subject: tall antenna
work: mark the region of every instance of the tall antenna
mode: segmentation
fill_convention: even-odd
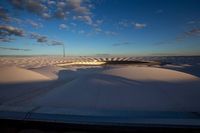
[[[63,57],[65,57],[65,47],[63,43]]]

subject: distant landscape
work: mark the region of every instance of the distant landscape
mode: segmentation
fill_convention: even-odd
[[[11,110],[10,106],[19,106],[35,108],[39,106],[38,110],[47,107],[70,108],[74,109],[78,108],[99,109],[133,110],[160,111],[199,111],[200,107],[198,101],[200,93],[199,88],[200,75],[199,71],[200,65],[200,56],[167,57],[158,57],[160,56],[150,57],[72,57],[34,56],[32,57],[1,57],[0,60],[0,92],[1,104],[4,110]],[[112,62],[107,64],[102,64],[100,63]]]

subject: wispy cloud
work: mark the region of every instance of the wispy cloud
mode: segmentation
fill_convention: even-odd
[[[0,37],[0,42],[10,42],[16,40],[10,37],[5,37],[7,38],[3,37]]]
[[[190,30],[184,33],[188,36],[200,36],[200,28],[194,28]]]
[[[118,35],[118,33],[113,31],[105,31],[105,33],[104,31],[105,35],[112,35],[113,36]]]
[[[59,27],[60,30],[67,29],[69,27],[65,24],[60,24]]]
[[[31,49],[27,49],[17,48],[5,47],[1,47],[0,45],[0,49],[7,50],[22,51],[31,51]]]
[[[34,34],[33,32],[29,34],[30,38],[32,39],[36,39],[37,42],[43,44],[50,45],[48,46],[52,45],[50,46],[60,45],[64,45],[64,43],[60,41],[56,40],[52,40],[47,37],[48,36],[42,35],[35,33]]]
[[[146,25],[148,24],[142,23],[140,23],[134,22],[132,23],[135,29],[143,29],[148,26]]]
[[[165,40],[153,43],[153,45],[157,46],[162,45],[173,44],[173,43],[178,41],[177,38],[172,38],[174,39]]]
[[[69,24],[73,26],[73,27],[77,26],[77,24],[72,22]]]
[[[26,22],[35,28],[39,28],[43,27],[43,24],[41,23],[39,23],[29,19],[27,19]]]
[[[7,24],[12,22],[17,24],[21,24],[23,21],[21,19],[14,17],[11,16],[9,10],[4,8],[0,6],[0,23],[5,24]]]
[[[84,22],[88,24],[88,25],[92,25],[93,21],[91,17],[87,15],[83,16],[74,16],[73,19],[75,20],[79,20]]]
[[[140,23],[136,21],[136,22],[132,20],[122,19],[124,20],[119,21],[117,25],[118,25],[120,29],[134,27],[136,29],[143,29],[147,27],[147,24],[143,23]]]
[[[157,42],[152,45],[159,45],[174,44],[175,43],[184,41],[184,40],[189,38],[192,37],[200,37],[200,28],[193,28],[189,30],[184,32],[183,33],[178,35],[175,37],[168,40]]]
[[[77,33],[82,34],[86,33],[85,32],[84,30],[81,30]]]
[[[193,37],[200,37],[200,28],[196,27],[197,28],[192,28],[189,30],[184,32],[176,37],[176,41],[182,41],[188,38]]]
[[[187,30],[184,31],[176,37],[176,41],[182,41],[188,38],[193,37],[200,37],[200,20],[198,19],[193,19],[195,20],[191,20],[186,23],[187,24],[186,27],[187,25]]]
[[[56,4],[57,3],[53,0],[48,0],[47,2],[48,6],[51,6]]]
[[[113,46],[123,46],[132,45],[134,43],[132,42],[121,42],[119,43],[114,43]]]
[[[119,26],[124,27],[126,28],[131,26],[131,22],[127,20],[122,20],[118,22]]]
[[[199,25],[200,24],[200,20],[190,20],[192,21],[188,21],[187,24],[194,25]]]
[[[9,21],[10,19],[8,15],[8,10],[7,10],[2,7],[0,7],[0,20],[5,21]]]
[[[102,29],[100,28],[95,28],[95,30],[94,28],[95,32],[100,33],[98,32],[102,32]]]
[[[94,28],[100,27],[103,23],[105,21],[101,20],[97,20],[93,22],[92,25]]]
[[[54,46],[57,45],[64,45],[64,43],[60,41],[54,40],[52,41],[51,41],[50,45]]]
[[[30,33],[30,38],[32,39],[36,39],[38,41],[36,42],[43,43],[47,43],[48,41],[48,40],[47,36],[42,35],[35,33]]]

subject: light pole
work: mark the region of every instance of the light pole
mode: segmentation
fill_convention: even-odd
[[[63,43],[62,47],[63,45],[63,57],[65,57],[65,47]]]

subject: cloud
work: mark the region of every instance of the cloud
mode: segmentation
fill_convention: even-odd
[[[198,19],[194,19],[187,22],[187,23],[189,26],[198,27],[200,26],[200,20]]]
[[[13,22],[19,24],[23,23],[22,22],[22,20],[18,18],[12,17],[10,15],[8,10],[3,8],[4,7],[0,7],[0,22],[6,22],[4,23]]]
[[[95,31],[98,32],[102,32],[102,29],[100,28],[95,28]]]
[[[28,9],[28,11],[35,13],[39,15],[41,15],[41,11],[42,12],[46,11],[47,7],[43,4],[35,0],[25,0],[28,1],[23,3],[26,3],[25,7],[23,7]]]
[[[27,18],[26,22],[35,28],[39,28],[43,27],[42,23],[38,23],[32,20],[28,19]]]
[[[84,22],[89,25],[92,25],[93,21],[90,16],[86,15],[87,16],[74,16],[73,19],[76,20],[80,20]]]
[[[133,24],[135,29],[145,29],[143,28],[147,27],[147,25],[143,23],[136,23],[138,22],[134,23],[133,21],[132,25]]]
[[[8,17],[10,18],[10,22],[11,21],[18,24],[22,24],[24,21],[21,19],[13,17]]]
[[[109,36],[115,36],[119,34],[119,33],[116,32],[111,30],[107,30],[103,28],[102,28],[99,26],[94,26],[92,31],[86,34],[88,36],[97,35],[101,35],[99,34]]]
[[[85,32],[84,30],[81,30],[77,33],[82,34],[86,33]]]
[[[49,14],[50,12],[50,8],[48,8],[47,3],[50,3],[48,4],[52,3],[52,1],[42,0],[9,0],[10,4],[15,8],[13,9],[24,10],[30,12],[39,16],[46,19],[51,18],[51,15]]]
[[[46,6],[45,5],[42,0],[10,0],[10,3],[17,9],[26,10],[32,13],[36,14],[40,16],[42,16],[43,13],[48,11]]]
[[[91,14],[90,9],[90,8],[85,5],[90,5],[85,3],[89,2],[90,1],[82,0],[67,0],[67,4],[68,8],[70,8],[77,13],[82,15],[86,15]]]
[[[133,26],[135,29],[143,29],[148,26],[146,25],[148,24],[143,23],[135,22],[131,20],[124,19],[120,21],[119,21],[117,25],[119,29],[128,28]]]
[[[0,41],[3,42],[9,42],[13,39],[10,37],[14,36],[23,37],[24,35],[24,31],[23,30],[12,26],[3,25],[1,26],[0,27]]]
[[[91,25],[93,24],[91,8],[93,8],[92,4],[91,4],[90,0],[60,0],[56,1],[50,0],[9,0],[14,9],[20,10],[24,10],[30,12],[39,16],[45,19],[49,19],[54,18],[59,19],[76,18],[73,20],[79,20]],[[5,18],[5,11],[3,14]],[[101,21],[100,21],[96,24],[101,23]],[[68,15],[71,14],[71,16]]]
[[[64,43],[60,41],[54,40],[52,41],[51,41],[50,45],[54,46],[57,45],[64,45]]]
[[[35,33],[31,32],[33,33],[29,33],[31,34],[29,35],[31,39],[37,39],[35,40],[39,43],[45,43],[47,45],[51,46],[60,45],[64,45],[64,43],[60,41],[54,40],[49,39],[47,36],[43,35],[42,35]]]
[[[167,45],[175,43],[177,40],[178,42],[177,38],[173,38],[171,39],[160,41],[154,43],[152,44],[157,46],[162,45],[166,45],[169,44]]]
[[[176,37],[176,41],[182,41],[190,37],[200,37],[200,28],[196,27],[196,28],[191,29],[185,32],[184,32],[178,36]]]
[[[38,41],[36,42],[44,43],[48,41],[46,36],[42,36],[36,40]]]
[[[189,37],[200,37],[200,20],[198,19],[194,19],[189,21],[185,24],[188,24],[189,28],[189,29],[181,34],[177,37],[176,36],[176,40],[181,41]]]
[[[42,17],[46,19],[52,18],[51,17],[51,15],[47,13],[42,13]]]
[[[123,27],[130,27],[131,23],[127,20],[122,20],[118,22],[119,25]]]
[[[73,26],[75,26],[73,27],[77,26],[77,24],[72,22],[72,23],[69,24]]]
[[[134,44],[131,42],[123,42],[119,43],[114,43],[113,46],[124,46]]]
[[[12,42],[14,39],[15,41],[15,39],[8,37],[4,38],[6,37],[0,37],[0,42]]]
[[[7,10],[2,7],[0,7],[0,20],[5,21],[9,21],[10,19],[8,15],[8,10]]]
[[[200,36],[200,28],[195,28],[193,29],[192,29],[184,33],[188,36]]]
[[[6,50],[10,50],[21,51],[31,51],[31,49],[25,49],[17,48],[5,47],[1,47],[0,45],[0,49]]]
[[[47,3],[49,6],[57,4],[56,3],[56,2],[52,0],[48,0]]]
[[[66,1],[61,1],[57,2],[56,7],[54,14],[54,17],[61,19],[65,19],[67,18],[69,14],[73,14],[75,18],[78,18],[75,20],[80,20],[85,22],[89,24],[93,23],[92,22],[91,17],[90,15],[92,14],[90,10],[90,7],[87,6],[89,2],[88,0],[64,0]]]
[[[57,10],[61,10],[63,15],[65,14],[63,13],[67,11],[69,12],[68,15],[71,12],[73,15],[73,19],[75,20],[79,20],[85,22],[87,24],[92,25],[93,21],[91,16],[92,14],[90,10],[91,7],[89,6],[90,1],[88,0],[66,0],[64,4],[63,2],[57,4],[58,8]]]
[[[57,7],[60,9],[65,8],[67,3],[62,1],[61,2],[57,2]]]
[[[191,29],[182,33],[183,34],[180,34],[173,38],[166,40],[160,41],[152,44],[155,45],[159,45],[172,44],[184,41],[186,39],[192,37],[200,37],[200,28],[195,28]]]
[[[84,7],[78,7],[80,8],[75,8],[74,11],[80,14],[90,14],[90,12],[88,8]]]
[[[189,21],[188,24],[195,24],[197,22],[195,21],[191,20],[193,21]]]
[[[22,37],[25,37],[25,34],[23,30],[12,26],[11,26],[4,25],[0,26],[0,42],[10,42],[14,40],[16,40],[11,37],[15,36]],[[27,33],[26,36],[27,37],[28,35],[30,39],[37,39],[35,40],[39,43],[44,43],[48,45],[64,45],[64,43],[60,41],[52,40],[54,41],[50,40],[47,36],[42,35],[32,32],[31,33]]]
[[[96,20],[96,22],[99,26],[100,25],[103,23],[103,20]]]
[[[104,33],[107,35],[117,35],[117,33],[113,31],[105,31]]]
[[[93,21],[92,20],[90,16],[83,16],[83,20],[88,24],[92,24]]]
[[[64,11],[59,9],[59,10],[56,11],[54,15],[55,18],[62,19],[66,19],[67,16],[65,15],[67,15],[65,11],[64,13]]]
[[[101,26],[103,22],[103,20],[97,20],[93,22],[92,21],[92,26],[95,28],[97,28]]]
[[[45,36],[35,33],[30,33],[30,38],[32,39],[36,39],[38,41],[36,42],[43,43],[47,43],[48,41],[48,40],[47,36]]]
[[[59,29],[63,30],[61,29],[67,29],[69,27],[65,24],[61,24],[59,25]]]

